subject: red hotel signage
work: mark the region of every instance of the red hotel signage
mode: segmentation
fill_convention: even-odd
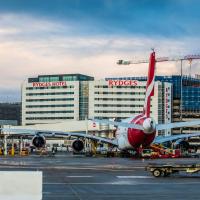
[[[51,86],[55,87],[56,86],[57,87],[64,86],[68,85],[66,83],[66,81],[59,81],[57,82],[33,82],[32,85],[34,87],[53,87]]]
[[[139,85],[139,81],[135,80],[108,80],[108,85],[111,86],[135,86]]]

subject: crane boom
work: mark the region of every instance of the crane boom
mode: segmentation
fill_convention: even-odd
[[[190,60],[200,59],[200,55],[198,54],[196,55],[189,55],[183,56],[167,57],[160,57],[156,58],[156,62],[160,62],[173,61],[179,61],[183,60],[181,61],[185,60],[192,61]],[[122,65],[138,64],[144,63],[148,63],[150,61],[148,60],[144,60],[132,61],[118,60],[117,64]]]

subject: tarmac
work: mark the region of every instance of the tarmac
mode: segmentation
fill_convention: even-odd
[[[38,170],[43,172],[43,200],[101,200],[115,199],[116,200],[128,200],[132,199],[137,200],[153,200],[157,199],[168,200],[187,200],[200,199],[200,173],[190,175],[182,173],[183,174],[175,174],[169,177],[154,178],[149,172],[145,171],[145,167],[150,163],[161,163],[165,164],[170,163],[200,163],[200,159],[195,158],[175,159],[160,159],[154,160],[123,158],[98,158],[92,157],[76,156],[69,154],[60,154],[53,157],[43,156],[11,157],[0,157],[0,170],[9,170],[14,171],[25,170],[29,170],[33,171]]]

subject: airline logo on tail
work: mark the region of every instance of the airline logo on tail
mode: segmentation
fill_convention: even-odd
[[[147,117],[150,117],[150,106],[151,96],[155,95],[154,94],[154,90],[155,76],[155,66],[156,62],[155,57],[155,52],[153,51],[150,55],[149,65],[148,74],[147,82],[146,87],[146,93],[145,102],[143,110],[143,114]]]

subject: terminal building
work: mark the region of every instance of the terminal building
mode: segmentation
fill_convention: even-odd
[[[57,123],[70,120],[83,120],[87,118],[113,119],[120,120],[141,113],[144,105],[145,97],[146,80],[140,80],[127,78],[123,78],[96,80],[92,77],[80,74],[64,74],[60,75],[40,75],[34,78],[30,78],[22,84],[22,125],[29,125],[53,123]],[[172,84],[159,81],[155,82],[154,97],[152,97],[151,106],[152,116],[157,123],[170,123],[172,114],[171,112]],[[169,135],[171,130],[167,130],[159,134]],[[105,126],[101,128],[105,130]]]

